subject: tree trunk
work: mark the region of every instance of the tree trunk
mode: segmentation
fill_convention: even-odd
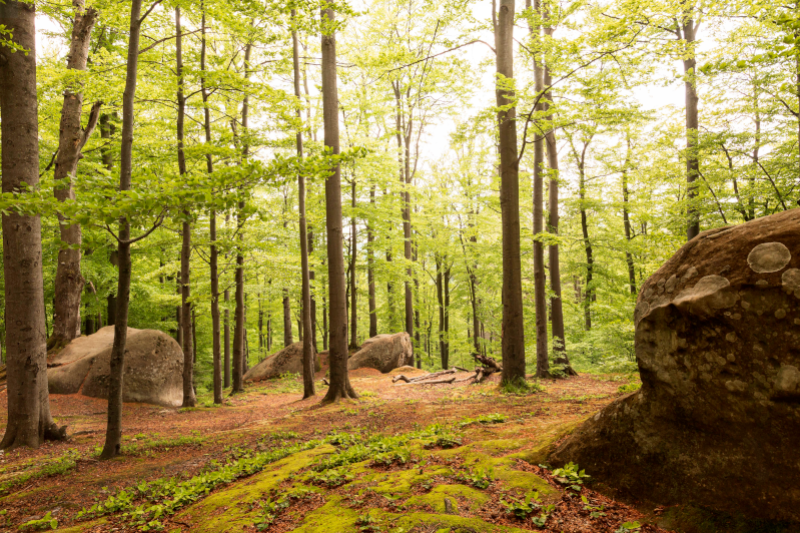
[[[623,217],[625,236],[627,244],[625,254],[628,271],[630,291],[632,295],[636,295],[637,291],[636,276],[633,258],[630,248],[632,237],[632,231],[629,213],[629,197],[628,180],[631,158],[631,140],[629,134],[626,139],[627,145],[626,157],[622,174],[623,210]]]
[[[687,240],[691,240],[700,233],[699,211],[696,204],[697,190],[695,183],[699,176],[699,158],[698,149],[699,141],[698,96],[697,92],[696,59],[694,45],[696,38],[696,28],[691,12],[687,11],[684,15],[684,20],[681,29],[685,43],[686,57],[683,61],[685,81],[685,103],[687,147],[686,152],[687,206]]]
[[[326,181],[327,256],[328,260],[330,331],[329,365],[330,369],[330,386],[322,403],[338,402],[340,399],[357,397],[350,383],[348,373],[347,315],[343,248],[343,229],[340,166],[337,161]],[[336,13],[330,8],[321,9],[321,17],[323,21],[323,34],[321,39],[322,59],[322,88],[325,147],[334,155],[340,154],[339,142],[338,99],[336,61],[336,46],[334,24]]]
[[[368,265],[367,269],[368,279],[368,283],[369,327],[369,337],[372,338],[378,335],[376,300],[376,293],[374,263],[375,258],[374,247],[374,231],[372,225],[368,221],[367,228],[367,236],[368,244],[367,249]],[[374,212],[375,200],[375,186],[373,185],[370,190],[370,203]]]
[[[307,233],[306,204],[306,181],[304,175],[298,173],[298,189],[302,288],[302,303],[301,308],[303,328],[305,332],[303,339],[303,365],[304,399],[315,396],[315,386],[314,382],[316,350],[312,318],[312,308],[309,263],[309,239]],[[295,96],[300,100],[301,96],[300,81],[299,46],[297,31],[294,27],[292,31],[294,83]],[[303,139],[302,130],[298,129],[296,136],[296,147],[298,157],[302,159],[304,155]],[[296,109],[298,121],[302,122],[301,109],[299,105]],[[291,15],[294,23],[296,23],[296,11],[292,8]]]
[[[590,331],[592,327],[592,323],[591,306],[594,292],[593,283],[594,264],[593,251],[588,228],[588,219],[586,205],[585,158],[589,143],[585,142],[578,162],[579,180],[579,194],[580,204],[581,226],[583,236],[586,259],[586,284],[585,297],[583,299],[585,330]]]
[[[350,348],[354,349],[358,349],[358,336],[357,289],[356,263],[357,253],[357,230],[355,213],[351,218],[351,244],[350,267],[350,326],[349,330],[350,336]],[[353,175],[351,186],[351,206],[354,210],[357,206],[356,199],[356,179]]]
[[[501,0],[495,34],[497,54],[497,71],[499,78],[496,93],[498,107],[503,108],[498,114],[500,157],[500,195],[502,226],[503,280],[502,293],[503,314],[502,357],[503,365],[502,379],[504,383],[513,383],[525,379],[524,329],[522,297],[520,241],[519,200],[519,173],[517,143],[515,97],[514,88],[505,84],[513,82],[514,77],[513,60],[513,26],[515,14],[515,0]]]
[[[221,404],[223,400],[222,395],[222,373],[220,327],[219,291],[218,252],[217,244],[217,226],[216,211],[212,209],[209,214],[209,229],[210,251],[209,264],[210,272],[212,335],[213,386],[214,404]],[[206,16],[203,2],[201,5],[202,12],[201,19],[201,92],[204,108],[204,127],[206,150],[211,150],[211,124],[210,109],[208,105],[209,94],[205,77],[207,57],[206,24]],[[214,170],[212,154],[208,151],[206,155],[207,174],[212,175]],[[225,368],[226,387],[228,386],[230,378],[229,368]],[[226,344],[229,337],[226,308]],[[226,365],[229,365],[229,354],[226,354]]]
[[[540,134],[535,136],[534,141],[533,203],[533,223],[534,243],[533,247],[534,263],[534,292],[536,320],[536,345],[537,365],[536,376],[540,378],[550,377],[548,347],[546,295],[546,284],[544,262],[544,245],[538,238],[542,235],[544,229],[543,200],[544,137]],[[536,94],[540,95],[544,90],[543,70],[540,61],[534,60],[534,73]],[[534,9],[541,14],[540,1],[536,0]],[[536,107],[537,112],[541,111],[541,102]],[[527,0],[527,7],[530,8],[530,0]],[[534,28],[529,29],[534,34]]]
[[[245,347],[244,280],[243,231],[245,202],[240,200],[237,215],[238,229],[238,242],[235,275],[235,309],[233,341],[233,365],[232,394],[243,392],[243,378],[245,362]],[[243,162],[249,158],[249,142],[247,138],[249,125],[249,94],[245,93],[243,101],[241,122],[244,138],[242,149],[242,156]],[[250,59],[252,51],[252,44],[248,43],[245,48],[244,67],[246,79],[250,78]]]
[[[230,316],[229,304],[230,300],[230,296],[229,289],[226,288],[224,292],[225,309],[224,310],[224,379],[223,388],[229,388],[231,385],[231,339]]]
[[[194,353],[190,296],[191,227],[189,220],[190,214],[188,209],[184,209],[183,214],[180,282],[181,292],[181,316],[180,325],[184,358],[183,371],[183,396],[182,407],[193,407],[196,403],[193,386]],[[176,72],[178,84],[177,97],[177,148],[179,172],[182,177],[186,175],[187,171],[184,147],[184,132],[186,99],[184,95],[181,14],[180,8],[176,6],[175,11],[176,43]]]
[[[439,349],[442,369],[449,369],[449,363],[445,348],[444,334],[445,328],[444,292],[443,281],[443,267],[441,255],[437,253],[435,254],[436,274],[436,289],[438,305],[438,312],[439,322],[438,327]]]
[[[124,355],[128,328],[128,316],[132,268],[130,250],[130,222],[124,215],[120,220],[118,238],[118,283],[115,331],[110,358],[108,410],[108,418],[105,444],[101,454],[101,459],[109,459],[119,455],[122,435],[122,403]],[[135,91],[136,90],[141,22],[140,18],[141,0],[132,0],[125,86],[123,97],[122,135],[119,191],[127,191],[131,189]]]
[[[449,337],[450,327],[450,316],[449,312],[450,308],[450,287],[451,267],[449,264],[445,271],[443,280],[444,286],[444,325],[445,353],[449,361],[450,347]],[[446,264],[446,257],[445,262]]]
[[[283,293],[283,319],[284,341],[284,347],[287,347],[293,344],[293,329],[289,294],[287,288],[284,288]]]
[[[61,245],[58,256],[55,284],[53,334],[48,343],[48,347],[62,347],[80,334],[80,317],[81,295],[84,283],[81,273],[81,227],[77,224],[71,224],[59,214],[59,225]],[[86,130],[82,129],[81,120],[83,99],[82,82],[68,89],[64,92],[59,136],[59,146],[55,163],[55,197],[60,202],[76,199],[72,181],[76,178],[78,162],[82,156],[81,151],[97,123],[100,104],[93,106]],[[74,0],[75,12],[67,68],[83,72],[86,68],[92,29],[99,13],[93,8],[86,10],[84,0]]]
[[[4,437],[0,443],[0,450],[23,446],[37,448],[45,439],[63,438],[66,430],[56,428],[50,412],[46,367],[46,334],[42,263],[41,224],[40,216],[24,216],[10,211],[2,215],[5,305],[8,420]],[[2,193],[28,194],[21,191],[22,183],[35,189],[39,181],[39,167],[37,93],[36,89],[35,12],[32,5],[9,0],[0,5],[0,24],[9,33],[3,36],[30,52],[10,53],[9,48],[0,48],[0,123],[2,148]]]
[[[315,278],[315,271],[312,269],[309,260],[309,275],[310,297],[311,327],[312,344],[315,355],[315,367],[316,369],[317,338],[317,316],[315,290],[314,286]],[[314,237],[313,233],[309,228],[308,233],[308,257],[310,258],[313,253]]]

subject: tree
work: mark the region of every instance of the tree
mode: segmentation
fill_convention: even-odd
[[[311,297],[309,267],[309,240],[307,234],[305,176],[299,172],[298,179],[299,225],[301,260],[302,294],[302,317],[303,329],[306,333],[303,338],[303,365],[304,399],[315,395],[314,379],[315,371],[315,351],[311,310]],[[298,99],[296,111],[299,127],[302,123],[300,81],[299,46],[296,25],[296,10],[292,8],[291,15],[293,25],[292,32],[292,39],[294,86],[295,97]],[[297,157],[303,159],[303,139],[302,130],[298,127],[296,138]]]
[[[58,348],[65,345],[80,334],[81,321],[80,316],[81,298],[84,282],[81,272],[81,227],[59,216],[60,237],[63,244],[59,252],[55,282],[53,334],[48,341],[48,348]],[[73,184],[82,150],[97,124],[101,103],[97,103],[92,107],[85,130],[81,124],[83,98],[82,81],[77,81],[74,87],[70,87],[65,91],[61,115],[59,145],[55,162],[56,198],[61,202],[75,199]],[[84,0],[74,0],[75,11],[67,67],[72,70],[85,71],[92,32],[98,13],[94,8],[86,9]]]
[[[347,366],[349,357],[347,333],[347,314],[343,246],[343,229],[340,164],[337,160],[326,179],[325,194],[327,232],[327,249],[329,288],[329,308],[330,334],[329,349],[330,385],[322,403],[336,402],[341,399],[356,398],[356,394],[350,383]],[[322,85],[324,132],[324,145],[331,155],[338,156],[340,152],[338,98],[336,62],[336,30],[335,13],[331,7],[321,9]]]
[[[515,13],[515,0],[501,0],[495,26],[495,39],[497,54],[497,98],[501,185],[500,196],[502,217],[503,277],[502,299],[503,307],[502,354],[503,367],[502,378],[504,383],[513,383],[525,380],[525,354],[521,272],[519,208],[519,166],[517,144],[515,96],[513,87],[514,79],[513,29]]]
[[[15,212],[4,212],[2,216],[5,314],[5,323],[15,325],[6,329],[8,423],[0,448],[7,449],[22,446],[37,448],[45,439],[64,439],[67,428],[57,428],[50,413],[46,363],[46,335],[42,269],[41,216]],[[2,192],[24,196],[39,183],[39,156],[35,35],[35,10],[31,4],[10,0],[0,4],[0,26],[4,31],[0,39],[0,134],[2,138]]]

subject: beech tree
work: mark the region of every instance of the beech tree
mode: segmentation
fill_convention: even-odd
[[[50,412],[46,364],[46,337],[42,269],[41,221],[38,215],[4,211],[2,217],[5,315],[6,339],[8,422],[0,450],[22,446],[37,447],[46,439],[63,439],[67,428],[57,428]],[[0,4],[0,26],[3,30],[0,40],[0,122],[2,142],[2,192],[23,196],[30,194],[39,183],[39,159],[35,37],[36,33],[34,6],[11,0]]]

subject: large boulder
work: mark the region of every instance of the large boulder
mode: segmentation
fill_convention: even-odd
[[[249,369],[244,376],[244,380],[256,382],[279,377],[283,375],[291,373],[302,374],[303,370],[303,342],[297,342],[269,356],[257,365]]]
[[[128,328],[123,373],[123,401],[149,403],[167,406],[180,406],[183,398],[182,381],[183,353],[177,342],[162,331]],[[114,334],[114,326],[106,326],[93,335],[76,338],[61,351],[48,357],[48,392],[55,394],[73,394],[78,393],[95,398],[107,398],[110,367],[110,357]]]
[[[348,371],[366,367],[376,369],[383,373],[387,373],[399,367],[413,364],[413,347],[409,334],[403,332],[395,334],[385,334],[376,336],[364,342],[360,350],[351,356],[348,361]]]
[[[609,487],[663,504],[690,503],[755,518],[800,521],[800,307],[800,210],[795,209],[738,226],[704,232],[685,245],[642,286],[635,311],[635,351],[642,381],[641,390],[616,401],[588,421],[556,450],[550,459],[555,465],[572,461]]]

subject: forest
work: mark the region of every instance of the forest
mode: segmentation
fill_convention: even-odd
[[[800,99],[800,4],[761,0],[290,0],[0,0],[0,104],[2,248],[0,286],[0,530],[126,531],[622,532],[800,531],[800,459],[795,444],[800,435]]]

